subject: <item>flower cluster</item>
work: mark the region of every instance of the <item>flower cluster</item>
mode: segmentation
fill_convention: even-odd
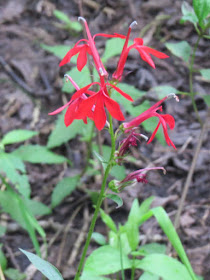
[[[168,57],[167,55],[152,48],[143,45],[143,38],[135,38],[134,43],[129,46],[129,40],[132,27],[137,24],[135,21],[130,25],[126,36],[118,33],[108,34],[99,33],[92,36],[87,23],[85,19],[79,16],[79,20],[83,21],[87,35],[87,39],[82,39],[77,42],[72,49],[70,49],[60,63],[60,67],[70,62],[72,57],[78,54],[77,63],[77,68],[80,72],[87,63],[87,55],[91,56],[99,76],[100,82],[93,82],[80,89],[70,76],[65,75],[67,79],[72,83],[76,90],[68,103],[51,113],[49,115],[55,115],[67,108],[64,121],[66,126],[68,126],[76,119],[81,119],[87,124],[87,117],[94,121],[94,122],[98,130],[104,129],[107,119],[105,108],[112,117],[120,121],[125,119],[118,103],[111,98],[111,88],[116,91],[129,101],[134,101],[131,97],[117,86],[117,84],[122,78],[124,67],[129,53],[131,49],[136,49],[139,53],[141,58],[155,69],[155,65],[150,55],[156,56],[157,58],[164,59]],[[126,122],[122,125],[124,132],[129,134],[127,138],[121,144],[121,148],[118,155],[121,156],[125,153],[126,149],[132,145],[136,145],[137,137],[136,129],[142,122],[151,117],[158,117],[159,122],[148,143],[152,141],[161,123],[165,138],[168,145],[175,147],[168,135],[167,126],[168,125],[170,129],[173,129],[175,124],[174,118],[168,114],[160,114],[156,111],[162,111],[161,103],[168,97],[165,97],[143,113],[129,122]],[[116,37],[125,40],[121,55],[116,69],[112,76],[112,80],[108,81],[108,74],[101,60],[95,45],[95,38],[99,36],[111,38]],[[92,87],[97,84],[98,90],[94,91]]]

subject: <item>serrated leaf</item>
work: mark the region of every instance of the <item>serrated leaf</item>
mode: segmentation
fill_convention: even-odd
[[[164,278],[164,280],[172,280],[170,279],[177,280],[181,280],[179,279],[186,280],[192,280],[192,279],[189,273],[184,265],[178,261],[177,260],[165,255],[161,254],[151,254],[141,259],[143,260],[137,260],[135,263],[135,267],[154,274]]]
[[[91,237],[94,241],[100,245],[106,245],[106,238],[104,237],[105,236],[97,232],[93,232]]]
[[[13,183],[18,191],[25,197],[29,197],[31,192],[29,183],[27,175],[24,173],[26,172],[24,163],[21,159],[10,153],[0,153],[0,172],[1,172],[5,173],[7,178]]]
[[[121,197],[115,194],[107,194],[106,197],[114,201],[117,205],[116,209],[117,208],[118,208],[122,206],[123,205],[123,201]]]
[[[61,274],[60,273],[57,268],[48,262],[42,259],[36,255],[32,253],[26,251],[22,249],[20,249],[21,252],[26,255],[30,262],[48,279],[51,280],[63,280],[63,278]]]
[[[184,1],[183,2],[181,8],[183,16],[181,20],[181,22],[189,21],[194,24],[196,24],[198,21],[198,19],[195,13],[193,8],[192,7],[188,2]]]
[[[44,204],[38,201],[29,199],[26,199],[25,202],[27,206],[30,210],[33,215],[36,216],[40,216],[47,215],[51,213],[51,209]]]
[[[180,41],[182,42],[174,43],[167,43],[165,44],[166,46],[169,50],[173,54],[178,57],[182,58],[186,63],[187,61],[188,63],[191,52],[191,47],[187,41]]]
[[[91,121],[89,120],[87,125],[81,120],[74,120],[74,121],[70,126],[66,127],[64,123],[64,119],[65,111],[63,111],[58,117],[55,127],[50,135],[48,139],[47,147],[49,148],[53,148],[61,145],[67,142],[72,139],[77,135],[87,135],[87,133],[89,133],[90,128],[92,125]]]
[[[51,207],[53,207],[53,208],[59,204],[65,197],[71,194],[76,187],[79,180],[79,176],[75,176],[73,177],[67,177],[61,180],[56,186],[53,191],[52,196]]]
[[[200,69],[200,72],[203,78],[209,81],[210,81],[210,69]]]
[[[5,276],[11,280],[24,280],[26,277],[26,275],[22,273],[20,273],[17,269],[9,268],[10,269],[6,269],[4,272]]]
[[[19,130],[14,130],[9,132],[5,135],[4,136],[1,142],[5,145],[10,144],[21,142],[31,138],[36,135],[38,134],[38,132],[27,130],[17,129]]]
[[[114,222],[111,217],[107,214],[101,209],[100,210],[101,217],[103,221],[113,232],[117,233],[117,228]]]
[[[93,274],[94,275],[106,275],[110,274],[115,273],[121,270],[121,259],[122,257],[123,269],[127,269],[131,267],[131,265],[130,261],[127,256],[123,254],[120,257],[120,250],[119,250],[108,245],[99,248],[94,251],[93,252],[87,259],[84,268],[84,272],[89,272]]]
[[[199,20],[199,23],[201,27],[205,26],[203,24],[203,20],[209,15],[210,11],[210,0],[193,0],[193,6],[196,14]]]
[[[24,145],[15,150],[14,150],[12,154],[24,161],[26,161],[32,163],[37,163],[54,164],[58,164],[66,162],[68,160],[64,156],[58,155],[49,150],[47,147],[38,145]]]

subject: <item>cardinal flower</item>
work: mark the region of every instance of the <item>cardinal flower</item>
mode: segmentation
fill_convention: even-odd
[[[154,170],[163,170],[164,175],[166,172],[166,170],[162,167],[152,167],[150,168],[146,168],[137,170],[129,174],[122,180],[121,181],[113,180],[109,183],[109,187],[112,191],[116,192],[120,192],[122,190],[126,187],[130,186],[135,186],[137,182],[146,183],[148,182],[146,178],[146,175],[147,171]]]
[[[173,143],[169,137],[167,130],[167,125],[168,125],[170,129],[174,129],[175,123],[174,117],[168,114],[160,114],[156,111],[162,111],[162,106],[160,106],[166,99],[172,96],[176,98],[178,102],[178,98],[175,94],[171,94],[159,101],[150,108],[131,121],[123,124],[123,128],[124,128],[126,133],[127,132],[131,131],[133,128],[137,127],[143,122],[151,117],[158,117],[159,121],[157,126],[151,136],[148,142],[149,143],[153,140],[155,136],[160,125],[162,125],[165,138],[166,142],[169,146],[171,145],[176,149],[175,145]]]
[[[93,37],[99,36],[108,37],[115,37],[120,38],[125,40],[124,46],[119,60],[116,71],[113,73],[112,77],[117,80],[119,81],[121,80],[124,68],[128,55],[129,51],[134,48],[138,51],[142,59],[148,63],[151,67],[155,68],[155,65],[150,55],[152,55],[161,59],[168,58],[169,56],[152,48],[143,45],[143,39],[141,38],[136,38],[135,37],[134,42],[135,43],[130,46],[128,46],[129,39],[132,27],[138,23],[135,21],[130,25],[126,36],[119,34],[116,33],[112,35],[99,33],[101,34],[97,34]]]
[[[58,66],[62,66],[69,62],[73,56],[79,53],[77,60],[77,67],[80,72],[86,64],[87,62],[87,53],[92,56],[97,70],[100,76],[108,76],[108,74],[102,63],[99,55],[97,49],[96,49],[94,40],[90,32],[88,25],[86,21],[83,17],[79,17],[78,20],[82,20],[84,23],[88,39],[89,40],[83,39],[79,40],[72,49],[69,50],[63,59]],[[84,44],[79,44],[82,43]]]
[[[74,100],[86,92],[86,93],[90,95],[87,99],[83,100],[83,101],[80,106],[79,115],[78,113],[79,118],[84,118],[89,115],[92,114],[92,118],[95,123],[96,127],[100,130],[103,128],[106,122],[106,119],[105,106],[109,112],[112,116],[114,118],[120,121],[124,120],[124,117],[121,111],[120,107],[118,103],[112,99],[110,97],[108,93],[107,86],[109,86],[113,88],[117,91],[123,96],[130,101],[134,100],[127,94],[117,87],[109,83],[105,83],[103,78],[101,78],[101,83],[95,82],[94,82],[79,90],[72,96],[72,100]],[[89,90],[90,87],[95,84],[98,84],[100,88],[99,91],[95,92]]]

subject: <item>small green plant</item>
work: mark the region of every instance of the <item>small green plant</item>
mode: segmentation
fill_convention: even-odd
[[[189,92],[179,92],[177,93],[188,95],[191,97],[193,107],[196,114],[198,120],[202,127],[202,121],[199,115],[197,107],[195,100],[195,96],[200,94],[194,91],[193,82],[193,78],[195,73],[200,73],[203,79],[208,82],[210,81],[210,68],[204,69],[194,69],[194,63],[196,56],[196,52],[199,46],[200,39],[210,39],[210,0],[193,0],[193,7],[188,2],[184,1],[181,8],[182,12],[182,17],[180,23],[184,24],[185,22],[189,22],[193,24],[198,36],[196,42],[193,47],[186,41],[175,43],[170,42],[166,43],[166,47],[176,56],[182,59],[186,64],[189,71]],[[210,99],[209,94],[202,95],[202,96],[208,107],[210,104]]]

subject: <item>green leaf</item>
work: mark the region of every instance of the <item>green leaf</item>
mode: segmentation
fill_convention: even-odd
[[[205,26],[203,24],[203,20],[209,15],[210,11],[210,0],[193,0],[193,6],[196,14],[199,20],[199,23],[201,27]]]
[[[73,67],[71,70],[66,73],[67,74],[75,81],[80,88],[81,88],[91,83],[91,75],[88,67],[86,66],[81,70],[83,71],[78,71],[77,67]],[[73,86],[71,82],[65,79],[64,80],[64,84],[62,88],[62,91],[68,93],[72,93],[76,91],[75,87]]]
[[[91,237],[94,241],[100,245],[106,245],[106,238],[101,234],[97,232],[93,232]]]
[[[206,80],[210,81],[210,68],[208,69],[200,69],[200,72],[203,78]]]
[[[0,223],[0,237],[4,236],[6,232],[7,229],[4,225],[3,227]]]
[[[97,276],[89,272],[85,271],[83,271],[83,273],[81,277],[80,276],[80,280],[112,280],[109,278],[101,276]]]
[[[26,172],[24,163],[21,159],[10,153],[0,153],[0,172],[4,172],[5,173],[7,178],[13,183],[18,191],[25,197],[29,197],[31,192],[30,187],[27,175],[24,173]]]
[[[159,280],[159,276],[153,274],[148,272],[144,272],[140,277],[139,280]]]
[[[157,86],[152,88],[150,91],[155,92],[157,95],[159,99],[161,99],[170,94],[171,93],[175,93],[176,95],[178,91],[177,90],[177,89],[169,85],[160,85],[162,86]]]
[[[61,180],[56,186],[53,191],[52,196],[51,207],[53,207],[53,208],[58,205],[59,205],[62,200],[69,195],[74,191],[77,185],[79,180],[79,176],[75,176],[73,177],[67,177]]]
[[[104,53],[102,57],[102,62],[105,63],[106,63],[109,58],[110,60],[110,58],[121,54],[125,40],[123,39],[117,38],[113,38],[106,41],[105,49]]]
[[[149,243],[151,244],[147,244],[140,246],[138,251],[132,253],[132,255],[137,256],[145,256],[149,254],[159,253],[160,254],[165,254],[166,250],[166,246],[163,244],[153,243]]]
[[[35,216],[42,216],[47,215],[52,213],[51,209],[44,204],[38,201],[29,199],[25,199],[26,206],[30,209],[31,213]]]
[[[182,41],[178,43],[167,43],[165,44],[166,46],[169,50],[173,54],[178,57],[182,58],[186,63],[187,61],[188,63],[191,52],[191,47],[188,43],[187,41]]]
[[[193,280],[196,280],[196,278],[186,254],[179,237],[172,223],[164,209],[162,207],[158,207],[150,210],[142,217],[140,223],[144,222],[153,216],[155,216],[155,217],[159,224],[162,229],[167,236],[169,240],[178,254],[182,262],[186,267],[190,274]]]
[[[122,256],[120,256],[120,250],[114,248],[108,245],[106,245],[95,250],[87,259],[84,268],[84,272],[88,272],[93,274],[94,275],[105,275],[115,273],[121,270],[121,265],[120,258],[122,258],[123,268],[123,269],[127,269],[131,267],[131,265],[130,261],[126,255],[122,254]]]
[[[128,218],[128,222],[132,224],[138,224],[139,216],[139,204],[138,199],[134,199],[134,200],[131,207]]]
[[[150,196],[152,197],[149,197],[142,202],[139,208],[138,213],[138,225],[140,225],[140,223],[139,222],[143,215],[144,215],[148,212],[155,197],[154,196]]]
[[[123,205],[123,201],[122,198],[115,194],[107,194],[106,197],[114,201],[117,205],[116,209],[117,208],[118,208],[122,206]]]
[[[204,95],[202,96],[204,100],[208,107],[209,105],[210,107],[210,95]]]
[[[53,54],[58,57],[58,58],[63,59],[64,57],[67,53],[72,47],[73,46],[58,45],[54,46],[50,46],[43,44],[39,45],[45,50]],[[77,58],[77,56],[73,56],[75,57],[72,57],[71,62],[72,63],[76,64]]]
[[[7,184],[7,189],[4,191],[0,191],[0,206],[2,207],[3,211],[7,213],[26,230],[27,230],[29,234],[37,253],[40,253],[39,246],[36,236],[35,231],[36,229],[40,235],[44,238],[45,234],[43,230],[35,218],[30,211],[30,210],[26,205],[24,199],[21,198],[16,192],[12,190],[6,182],[3,182]]]
[[[38,145],[24,145],[15,150],[14,150],[12,154],[24,161],[26,161],[32,163],[37,163],[54,164],[58,164],[66,162],[68,160],[64,156],[58,155],[49,150],[47,147]]]
[[[136,250],[137,247],[139,243],[139,229],[137,224],[135,223],[131,223],[133,222],[128,221],[125,226],[126,231],[128,240],[130,247],[132,250],[132,251]]]
[[[76,135],[86,135],[86,134],[89,130],[90,126],[92,126],[92,122],[90,121],[89,120],[87,125],[81,120],[74,120],[74,121],[70,126],[66,127],[64,123],[64,117],[65,111],[64,111],[60,114],[59,114],[55,127],[50,135],[48,139],[47,147],[49,148],[53,148],[61,145],[65,143],[74,138],[75,138]]]
[[[26,255],[30,262],[48,279],[51,280],[63,280],[63,278],[61,274],[60,273],[57,268],[48,262],[42,259],[36,255],[32,253],[28,252],[24,250],[20,249],[21,252]]]
[[[125,166],[121,165],[122,166],[116,165],[111,169],[110,174],[118,180],[123,180],[126,176],[126,170]]]
[[[60,20],[66,23],[66,27],[70,29],[74,30],[78,32],[82,31],[82,26],[79,22],[75,21],[71,21],[68,16],[64,13],[58,10],[54,10],[53,12],[54,16],[58,18]]]
[[[2,245],[0,242],[0,265],[3,271],[6,269],[7,265],[7,260],[2,250]]]
[[[192,280],[192,279],[189,273],[184,265],[178,261],[177,260],[165,255],[161,254],[151,254],[143,258],[142,260],[137,260],[135,264],[135,267],[154,274],[164,278],[166,280],[181,280],[179,279],[186,280]]]
[[[103,170],[105,170],[107,166],[108,162],[97,152],[94,150],[93,153],[94,155],[102,165],[103,166]]]
[[[7,133],[3,138],[1,142],[5,145],[10,144],[21,142],[31,138],[32,137],[38,134],[38,132],[26,130],[17,129],[19,130],[14,130]]]
[[[117,233],[117,228],[114,222],[111,217],[107,214],[101,209],[100,210],[101,217],[103,221],[113,232]]]
[[[21,273],[16,269],[10,268],[4,271],[5,276],[11,280],[24,280],[26,277],[26,275],[22,273]]]
[[[194,24],[196,24],[198,21],[198,19],[195,13],[193,8],[192,7],[188,2],[184,1],[183,2],[181,8],[183,16],[181,19],[181,23],[188,21],[189,21]]]

